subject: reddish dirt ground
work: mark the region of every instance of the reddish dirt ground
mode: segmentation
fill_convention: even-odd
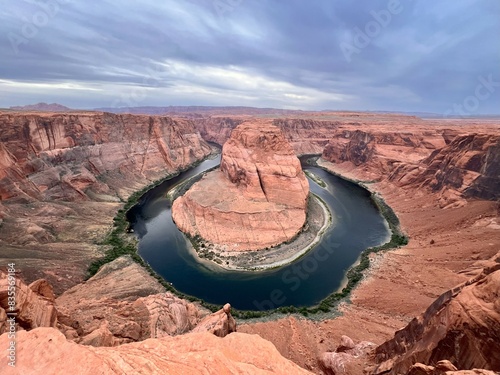
[[[319,322],[297,317],[288,317],[277,321],[243,324],[238,327],[239,332],[256,333],[275,344],[282,355],[307,369],[320,374],[316,359],[322,352],[334,350],[339,343],[341,335],[347,335],[355,341],[367,340],[379,344],[393,336],[395,331],[402,328],[415,316],[419,315],[444,291],[469,278],[473,271],[481,266],[481,261],[490,258],[500,250],[500,222],[497,203],[485,201],[469,201],[465,207],[445,209],[439,207],[436,196],[426,191],[394,189],[390,184],[380,183],[369,186],[374,191],[378,191],[397,213],[404,230],[410,237],[410,242],[406,247],[374,256],[370,270],[351,296],[352,303],[343,305],[340,317]],[[350,177],[360,177],[350,173]]]

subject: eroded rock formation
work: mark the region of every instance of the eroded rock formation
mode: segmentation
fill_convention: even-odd
[[[441,207],[456,204],[465,204],[465,198],[476,198],[490,200],[499,199],[500,171],[500,136],[493,134],[479,134],[457,135],[456,130],[444,129],[437,132],[425,132],[417,133],[368,131],[344,131],[332,138],[323,151],[322,158],[339,166],[341,171],[355,172],[355,177],[372,181],[388,180],[400,187],[421,188],[429,188],[440,196]]]
[[[82,200],[115,201],[117,196],[122,197],[121,185],[124,175],[130,178],[137,177],[152,179],[164,176],[166,172],[186,167],[207,155],[211,149],[200,138],[192,123],[185,120],[176,120],[166,117],[159,117],[124,115],[115,115],[107,113],[55,114],[11,114],[5,113],[0,115],[0,126],[2,130],[0,137],[0,196],[2,200],[13,198],[26,201],[41,200]]]
[[[17,362],[15,368],[8,366],[7,355],[0,356],[0,367],[4,375],[17,374],[74,374],[76,365],[80,374],[90,374],[97,373],[105,375],[118,374],[149,374],[192,375],[211,374],[215,375],[226,374],[257,375],[276,374],[286,375],[297,374],[311,374],[280,355],[272,344],[256,335],[234,333],[222,338],[209,333],[192,333],[180,336],[146,340],[138,343],[125,344],[117,347],[96,347],[80,345],[66,340],[63,334],[52,328],[40,328],[27,332],[18,332],[17,337]],[[8,348],[8,335],[1,335],[0,340],[0,347]]]
[[[222,309],[208,316],[201,321],[193,331],[194,332],[209,332],[219,337],[223,337],[229,334],[229,333],[236,332],[236,322],[231,314],[231,308],[230,304],[225,304]]]
[[[84,345],[96,346],[116,346],[126,343],[140,341],[150,338],[158,338],[183,334],[193,330],[197,332],[209,332],[219,337],[223,337],[236,330],[236,323],[231,314],[229,303],[219,311],[211,314],[206,309],[182,299],[167,291],[140,266],[127,255],[103,266],[97,274],[86,282],[73,287],[56,299],[51,286],[44,280],[38,280],[28,286],[16,276],[16,317],[17,329],[29,330],[40,327],[55,327],[65,334],[66,338]],[[7,275],[0,271],[0,334],[9,330],[7,322],[8,300]]]
[[[84,280],[87,267],[91,260],[102,255],[102,247],[97,245],[110,229],[112,218],[130,195],[155,181],[204,158],[211,152],[211,148],[201,138],[191,121],[166,117],[137,116],[90,112],[73,112],[66,114],[0,112],[0,245],[1,249],[0,264],[6,264],[13,258],[29,282],[43,277],[53,285],[56,295]]]
[[[433,364],[441,360],[449,360],[458,368],[467,370],[477,368],[496,371],[500,371],[500,301],[499,297],[500,283],[500,262],[484,270],[482,273],[469,281],[443,294],[426,310],[424,314],[414,319],[403,329],[397,332],[394,338],[379,346],[376,350],[376,358],[380,364],[375,371],[376,374],[387,373],[392,374],[407,373],[415,363]]]
[[[433,151],[445,145],[445,139],[439,132],[426,134],[406,132],[384,131],[374,129],[373,131],[353,130],[344,130],[334,136],[329,142],[322,154],[323,159],[336,164],[350,163],[353,167],[364,171],[367,177],[371,179],[380,179],[393,170],[397,164],[402,162],[407,163],[417,162],[426,157]]]
[[[57,314],[52,287],[44,280],[38,280],[27,286],[19,277],[19,275],[14,275],[15,279],[15,292],[14,296],[15,304],[15,309],[11,311],[8,298],[10,282],[6,273],[0,271],[0,334],[8,332],[10,328],[7,323],[7,319],[13,317],[7,315],[8,312],[15,313],[16,330],[23,329],[32,329],[40,327],[56,327],[57,323]]]
[[[145,339],[185,333],[195,328],[202,319],[208,315],[209,311],[187,301],[183,300],[168,292],[140,266],[128,256],[123,256],[103,266],[96,275],[85,282],[70,289],[56,299],[60,328],[68,338],[83,344],[97,346],[113,346],[129,342],[140,341]]]
[[[471,134],[456,137],[451,143],[435,151],[418,165],[402,164],[395,169],[391,179],[402,185],[410,184],[430,187],[434,191],[439,192],[442,196],[444,202],[460,197],[493,200],[500,199],[500,136],[488,134]]]
[[[305,221],[309,186],[295,153],[278,128],[266,123],[250,122],[239,125],[232,133],[231,138],[224,144],[220,170],[211,172],[204,176],[202,180],[194,184],[185,195],[175,200],[172,209],[173,219],[181,230],[193,236],[198,235],[213,244],[224,246],[227,251],[254,250],[276,245],[292,238],[300,231]]]
[[[357,344],[354,343],[352,339],[347,336],[342,336],[340,344],[334,352],[327,352],[322,354],[318,360],[320,367],[326,375],[346,375],[362,373],[363,370],[366,364],[369,360],[369,355],[377,345],[373,343],[364,341]]]
[[[421,363],[418,363],[412,366],[406,375],[497,375],[498,373],[489,370],[481,369],[462,370],[458,370],[450,361],[446,360],[442,360],[437,362],[435,366],[425,365]]]

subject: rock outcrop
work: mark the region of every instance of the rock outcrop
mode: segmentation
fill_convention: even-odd
[[[412,163],[423,159],[436,149],[442,147],[446,144],[443,136],[436,132],[428,134],[417,133],[373,130],[374,131],[350,130],[344,130],[333,137],[325,148],[322,154],[323,159],[336,164],[349,163],[355,168],[363,170],[365,175],[369,179],[381,179],[394,170],[395,166],[399,163]]]
[[[6,273],[0,271],[0,334],[9,331],[7,320],[10,316],[6,313],[16,313],[15,319],[16,325],[16,329],[32,329],[40,327],[56,327],[57,323],[57,312],[55,306],[54,294],[50,285],[44,280],[39,280],[29,285],[25,284],[18,275],[12,275],[15,279],[15,309],[11,311],[9,301],[9,287],[11,282]]]
[[[51,286],[44,280],[38,280],[28,286],[16,276],[16,317],[17,329],[29,330],[40,327],[55,327],[65,334],[66,338],[84,345],[96,346],[114,346],[154,338],[183,334],[192,330],[196,332],[209,332],[219,337],[223,337],[236,330],[236,323],[230,312],[230,305],[226,304],[223,309],[212,314],[207,310],[165,291],[161,285],[128,256],[123,256],[103,266],[96,275],[87,281],[72,288],[56,299]],[[7,323],[8,313],[8,279],[6,273],[0,272],[0,334],[9,330]]]
[[[117,347],[96,347],[80,345],[66,340],[63,334],[52,328],[40,328],[27,332],[17,332],[16,367],[9,367],[7,355],[0,356],[0,367],[3,375],[26,374],[74,374],[77,367],[79,374],[145,374],[195,375],[208,374],[218,375],[222,374],[261,375],[279,374],[283,375],[298,374],[311,374],[280,355],[272,344],[256,335],[233,333],[223,338],[207,333],[192,333],[180,336],[146,340],[138,343],[125,344]],[[8,348],[9,340],[6,333],[0,337],[0,348]]]
[[[442,206],[465,203],[465,198],[476,198],[490,200],[500,199],[498,187],[500,183],[500,135],[490,134],[479,134],[457,135],[456,131],[444,129],[433,133],[427,132],[418,133],[345,130],[331,139],[322,154],[322,159],[335,164],[343,171],[354,172],[355,177],[366,180],[377,181],[386,180],[400,187],[407,187],[419,189],[423,187],[428,188],[440,196]]]
[[[140,266],[128,256],[123,256],[103,266],[98,273],[84,283],[73,287],[56,299],[57,304],[60,328],[68,338],[83,344],[97,346],[113,346],[129,342],[140,341],[150,338],[155,338],[186,333],[196,327],[205,316],[209,315],[209,311],[187,301],[183,300],[168,292]],[[209,331],[208,327],[199,331]],[[227,320],[232,318],[229,312]]]
[[[379,374],[385,373],[392,374],[407,373],[415,363],[432,364],[442,360],[449,360],[459,369],[470,370],[476,368],[495,371],[500,371],[500,263],[497,263],[466,283],[444,293],[428,308],[422,316],[414,319],[403,329],[397,332],[394,338],[377,347],[375,353],[379,365],[374,373]]]
[[[455,197],[476,198],[488,200],[495,200],[500,199],[500,144],[500,136],[488,134],[471,134],[458,136],[446,146],[436,150],[418,165],[401,164],[389,178],[401,185],[427,186],[442,196],[445,203]]]
[[[230,333],[236,332],[236,322],[231,314],[231,308],[230,304],[225,304],[222,309],[208,316],[202,320],[192,332],[209,332],[219,337],[224,337]]]
[[[450,361],[446,360],[442,360],[437,362],[435,366],[431,366],[418,363],[412,366],[406,375],[497,375],[498,373],[488,370],[480,369],[462,370],[458,370]]]
[[[357,344],[354,343],[352,339],[347,336],[342,336],[339,347],[333,352],[326,352],[321,355],[318,361],[320,367],[326,375],[348,375],[362,373],[363,370],[369,358],[369,355],[377,345],[373,343],[364,341]]]
[[[193,236],[199,236],[213,244],[222,246],[228,251],[237,251],[254,250],[276,245],[292,238],[301,230],[306,218],[306,208],[309,190],[308,182],[301,168],[299,160],[279,129],[267,123],[251,122],[239,125],[233,132],[230,139],[224,144],[220,169],[209,173],[191,187],[185,195],[175,200],[172,209],[173,219],[181,230]]]

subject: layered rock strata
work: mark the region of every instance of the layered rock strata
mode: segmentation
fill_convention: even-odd
[[[300,231],[305,221],[309,185],[293,150],[279,129],[265,122],[243,123],[234,129],[229,140],[224,144],[220,169],[209,173],[191,187],[185,195],[175,200],[172,209],[173,219],[181,230],[193,236],[198,236],[229,251],[238,251],[255,250],[276,245],[291,239]]]
[[[390,178],[401,185],[426,186],[446,197],[455,197],[476,198],[488,200],[495,200],[500,199],[500,136],[489,134],[470,134],[458,136],[447,145],[436,150],[418,165],[402,164],[396,168]]]
[[[344,136],[333,137],[323,151],[322,159],[338,165],[341,171],[355,172],[356,176],[369,181],[387,180],[400,187],[418,188],[422,187],[429,188],[440,197],[440,202],[443,207],[454,204],[465,204],[465,198],[476,198],[490,200],[500,199],[498,187],[500,183],[500,135],[490,134],[471,134],[454,136],[453,130],[444,131],[440,134],[423,134],[359,131],[343,131]]]
[[[110,229],[112,219],[128,197],[133,193],[173,172],[186,168],[210,154],[211,148],[201,137],[191,121],[166,117],[137,116],[90,112],[73,112],[66,114],[0,112],[0,249],[0,264],[7,264],[13,260],[28,282],[43,278],[48,280],[54,287],[55,294],[59,294],[83,280],[89,263],[94,259],[102,255],[103,247],[98,245]]]
[[[55,298],[51,287],[46,280],[40,279],[27,286],[17,275],[13,275],[9,278],[6,273],[0,271],[0,334],[7,332],[12,332],[10,325],[7,321],[14,316],[9,314],[15,314],[15,318],[16,330],[23,329],[32,329],[40,327],[56,327],[57,323],[57,311],[55,307]],[[9,286],[15,286],[15,294],[10,293]],[[14,306],[8,296],[13,296]],[[14,276],[14,285],[11,281]]]
[[[191,122],[164,117],[117,115],[105,113],[39,114],[22,114],[0,113],[0,127],[2,131],[0,138],[0,198],[28,202],[36,200],[49,200],[80,201],[85,200],[116,201],[116,197],[122,197],[127,194],[121,190],[124,176],[131,178],[153,179],[164,176],[165,172],[187,167],[192,163],[208,155],[210,148],[200,137]]]
[[[432,364],[442,360],[450,360],[458,369],[468,369],[479,368],[496,371],[500,371],[500,301],[499,297],[500,283],[500,263],[496,263],[471,280],[443,294],[420,316],[412,320],[407,327],[395,333],[394,338],[377,347],[375,352],[377,360],[380,364],[374,374],[388,373],[393,374],[407,373],[416,362]],[[496,261],[500,262],[500,255]]]

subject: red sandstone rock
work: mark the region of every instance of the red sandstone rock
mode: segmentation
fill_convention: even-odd
[[[374,343],[363,341],[356,345],[351,338],[345,335],[341,337],[341,341],[339,346],[336,350],[336,352],[326,352],[321,355],[318,360],[320,367],[326,375],[347,375],[361,373],[365,365],[369,359],[369,355],[376,346]]]
[[[309,190],[309,186],[298,159],[278,128],[266,123],[250,122],[238,126],[233,132],[229,141],[224,145],[220,170],[209,173],[200,181],[194,184],[185,195],[175,200],[172,209],[173,218],[179,228],[193,236],[199,235],[211,243],[224,246],[229,251],[254,250],[276,245],[292,238],[300,231],[305,221],[305,211]]]
[[[26,277],[28,283],[41,278],[49,280],[57,295],[83,280],[90,262],[103,254],[102,240],[109,231],[113,217],[130,195],[157,180],[201,160],[211,152],[210,146],[203,141],[191,121],[160,116],[138,116],[91,112],[52,113],[0,112],[0,242],[3,260],[13,259]]]
[[[429,366],[419,363],[412,365],[407,374],[408,375],[496,375],[497,373],[487,370],[482,369],[462,370],[458,370],[449,360],[443,360],[438,362],[435,366]]]
[[[114,181],[119,173],[151,179],[166,175],[164,171],[171,171],[185,167],[207,155],[210,151],[209,146],[201,140],[192,123],[184,120],[176,120],[166,117],[115,115],[106,113],[44,114],[18,114],[2,113],[0,117],[0,126],[3,130],[0,136],[0,194],[1,199],[27,196],[37,199],[92,200],[102,189],[102,183],[98,181],[97,177],[120,195],[120,185]],[[29,180],[24,179],[29,174]]]
[[[54,302],[54,295],[45,280],[40,280],[28,286],[17,276],[15,280],[16,291],[15,292],[15,310],[10,310],[8,288],[10,284],[6,273],[0,271],[0,334],[9,330],[6,323],[8,317],[7,312],[16,312],[15,320],[17,325],[17,329],[31,329],[39,327],[55,327],[57,323],[57,313]]]
[[[246,375],[267,375],[274,374],[289,375],[312,374],[281,356],[272,344],[256,335],[236,333],[221,338],[209,333],[192,333],[180,336],[146,340],[139,343],[126,344],[116,347],[96,347],[80,345],[67,341],[61,333],[52,328],[40,328],[27,332],[18,332],[17,336],[16,367],[9,367],[6,355],[0,356],[0,366],[3,375],[26,374],[104,374],[139,374],[200,375],[204,374],[223,375],[237,374]],[[7,348],[9,339],[5,333],[0,338],[0,347]]]
[[[236,322],[231,314],[231,308],[230,304],[225,304],[222,309],[210,315],[205,318],[194,328],[192,332],[209,332],[219,337],[223,337],[229,334],[229,333],[236,332]]]
[[[424,314],[410,322],[408,326],[397,332],[394,338],[379,346],[376,350],[377,359],[380,364],[375,373],[384,373],[395,374],[408,372],[411,366],[418,362],[423,363],[435,363],[441,360],[452,359],[453,363],[457,368],[464,369],[482,368],[487,370],[500,371],[500,300],[497,295],[500,288],[500,263],[494,266],[486,269],[479,275],[468,282],[453,289],[443,294],[428,308]]]
[[[446,146],[435,151],[417,166],[401,164],[389,178],[402,185],[412,184],[430,187],[434,191],[440,192],[444,205],[455,200],[460,197],[477,198],[491,200],[500,199],[500,140],[500,136],[488,134],[472,134],[457,137]]]
[[[128,256],[123,256],[103,266],[96,275],[85,282],[70,289],[57,299],[59,314],[60,327],[67,337],[82,344],[98,346],[112,346],[130,342],[185,333],[193,329],[204,317],[208,315],[208,311],[187,301],[183,300],[168,292],[140,266]]]

